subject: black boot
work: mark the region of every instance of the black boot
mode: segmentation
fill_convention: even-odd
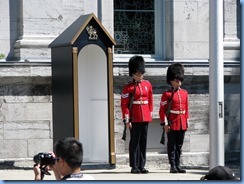
[[[136,174],[138,174],[142,172],[136,167],[132,167],[131,172],[131,173]]]
[[[150,171],[144,168],[139,168],[139,169],[142,174],[146,174]]]
[[[170,169],[170,173],[178,173],[178,171],[176,167],[174,166],[176,165],[171,165]]]
[[[168,157],[170,165],[170,173],[178,173],[178,171],[176,167],[175,159],[174,152],[169,152],[168,150]]]
[[[186,170],[182,169],[181,170],[180,164],[180,160],[181,150],[181,146],[179,146],[179,147],[176,151],[175,160],[176,168],[179,173],[186,173]]]
[[[176,166],[177,171],[180,173],[186,173],[186,170],[182,169],[180,166]]]

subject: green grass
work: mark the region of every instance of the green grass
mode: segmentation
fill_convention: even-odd
[[[5,57],[5,55],[1,53],[0,55],[0,59],[4,59]]]

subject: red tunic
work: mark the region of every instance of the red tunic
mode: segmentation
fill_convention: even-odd
[[[150,82],[146,80],[142,80],[141,82],[137,82],[131,81],[126,84],[125,85],[122,91],[121,100],[122,119],[126,119],[127,118],[131,120],[131,122],[148,122],[152,121],[153,101],[153,97],[152,86]],[[131,113],[128,108],[128,107],[130,96],[133,92],[134,94],[134,103],[132,106]],[[136,86],[135,94],[134,92],[135,86]]]
[[[171,122],[170,128],[173,130],[187,130],[188,126],[189,113],[188,110],[188,92],[185,90],[180,88],[174,93],[170,110],[174,112],[170,112],[169,116],[168,121]],[[166,113],[168,106],[168,101],[171,97],[172,91],[172,89],[171,89],[164,92],[161,97],[159,113],[160,118],[161,122],[166,122]]]

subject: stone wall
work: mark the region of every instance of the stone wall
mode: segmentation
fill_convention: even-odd
[[[53,141],[52,140],[52,103],[51,84],[50,67],[36,66],[26,66],[22,65],[14,66],[6,66],[0,65],[0,78],[1,82],[0,87],[0,145],[1,148],[0,153],[1,160],[16,160],[32,158],[37,152],[47,152],[52,150]]]
[[[182,165],[186,167],[208,167],[209,163],[210,140],[209,133],[209,83],[208,68],[203,68],[195,75],[191,72],[198,70],[196,67],[187,67],[185,79],[182,87],[186,89],[189,93],[189,105],[190,119],[189,128],[186,134],[183,149]],[[233,69],[230,76],[230,70],[225,67],[225,81],[224,85],[225,93],[224,97],[225,121],[225,130],[224,134],[225,146],[225,163],[239,167],[240,155],[240,83],[239,68]],[[149,80],[150,80],[153,86],[154,96],[154,103],[153,122],[149,125],[148,140],[148,147],[149,161],[146,163],[153,168],[158,166],[153,162],[160,161],[162,159],[166,159],[166,163],[158,167],[168,168],[167,167],[166,145],[159,144],[162,131],[158,114],[160,98],[163,91],[169,87],[166,83],[166,79],[165,75],[157,76],[158,75],[151,76],[152,69],[151,71],[149,67],[149,74],[144,77]],[[130,80],[129,77],[122,75],[126,72],[123,70],[119,75],[114,77],[115,93],[115,120],[116,150],[118,161],[121,165],[128,163],[128,149],[129,131],[127,131],[127,141],[125,142],[121,139],[123,128],[123,124],[121,119],[120,104],[120,95],[124,82]],[[162,71],[166,70],[166,68],[162,68]]]

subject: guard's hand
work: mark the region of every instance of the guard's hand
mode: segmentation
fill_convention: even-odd
[[[166,125],[164,127],[165,132],[168,133],[170,132],[170,126]]]
[[[131,122],[127,122],[129,123],[126,123],[126,127],[130,129],[132,128],[132,126]]]

